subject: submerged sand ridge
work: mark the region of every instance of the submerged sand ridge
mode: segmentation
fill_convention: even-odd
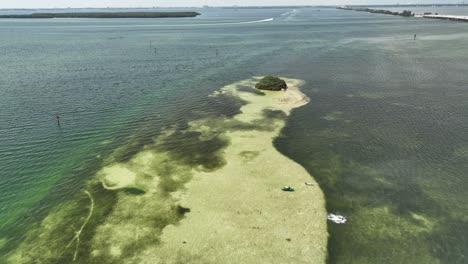
[[[327,232],[325,204],[323,194],[311,176],[298,164],[278,152],[273,145],[274,138],[278,136],[291,110],[306,104],[310,100],[297,89],[303,82],[293,79],[285,79],[290,88],[285,92],[258,91],[253,87],[260,78],[252,78],[225,87],[214,93],[211,100],[227,98],[243,101],[239,113],[231,117],[218,116],[192,121],[185,129],[170,128],[128,160],[109,160],[108,164],[97,173],[96,179],[91,180],[81,203],[69,203],[57,208],[39,226],[28,233],[27,238],[8,259],[10,263],[30,263],[34,261],[41,263],[324,263],[326,258]],[[82,226],[80,243],[73,244],[74,248],[65,246],[76,238],[77,227]],[[108,201],[100,197],[109,192],[115,195],[111,207],[105,207]],[[281,186],[294,185],[296,192],[281,192]],[[314,182],[313,186],[306,186],[304,182]]]

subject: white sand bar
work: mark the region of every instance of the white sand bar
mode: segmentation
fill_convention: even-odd
[[[323,194],[314,180],[303,167],[278,152],[271,143],[285,124],[284,120],[276,119],[272,131],[247,130],[226,132],[232,143],[225,150],[227,165],[214,172],[196,172],[192,180],[186,185],[187,190],[180,194],[180,204],[192,210],[177,226],[170,225],[163,230],[160,248],[147,250],[142,258],[148,263],[177,263],[181,261],[188,263],[324,263],[327,255],[326,249],[328,236],[326,222],[327,217]],[[234,118],[241,121],[254,123],[263,118],[263,109],[281,110],[288,115],[292,109],[305,104],[310,100],[297,89],[302,84],[300,80],[286,79],[289,89],[285,92],[265,92],[265,97],[244,91],[246,87],[253,88],[258,78],[254,78],[222,88],[221,93],[237,96],[248,102]],[[295,187],[296,192],[283,192],[280,187],[289,185]],[[306,186],[304,182],[314,182],[313,186]],[[238,87],[244,87],[242,93]]]
[[[212,96],[235,96],[247,102],[241,109],[241,113],[231,118],[219,116],[202,119],[190,123],[187,129],[181,132],[199,136],[193,144],[210,144],[210,139],[223,139],[226,144],[214,150],[216,155],[207,156],[220,158],[222,162],[210,170],[197,163],[188,163],[178,159],[174,153],[191,155],[190,150],[180,147],[170,152],[160,146],[176,132],[170,128],[126,162],[110,162],[100,170],[90,184],[100,184],[117,195],[111,210],[97,223],[91,224],[102,213],[99,201],[95,204],[91,192],[85,191],[91,201],[81,218],[76,216],[75,211],[80,204],[73,202],[65,203],[56,208],[35,228],[28,231],[27,237],[8,258],[8,263],[66,263],[133,263],[160,264],[253,263],[324,263],[326,258],[327,238],[326,214],[323,194],[314,180],[303,167],[279,153],[274,147],[272,141],[279,135],[291,110],[308,103],[309,99],[297,89],[302,84],[300,80],[286,79],[289,89],[285,91],[259,93],[253,87],[259,78],[253,78],[223,88]],[[281,186],[292,186],[296,188],[296,192],[282,192]],[[82,233],[93,227],[93,233],[85,238]],[[185,209],[185,215],[177,210]],[[312,186],[304,185],[311,181]],[[6,242],[0,240],[0,246]]]

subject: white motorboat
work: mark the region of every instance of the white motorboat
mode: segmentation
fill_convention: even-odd
[[[344,216],[340,215],[333,214],[329,213],[327,218],[331,221],[338,224],[344,224],[348,221],[347,220]]]

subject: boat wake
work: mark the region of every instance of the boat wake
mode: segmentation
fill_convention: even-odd
[[[274,20],[274,18],[268,18],[266,19],[251,21],[231,22],[217,23],[199,24],[189,24],[171,25],[143,25],[146,26],[208,26],[227,25],[231,25],[250,24],[261,23],[270,22]]]
[[[289,11],[282,14],[280,15],[282,16],[286,16],[291,15],[297,12],[297,10],[295,9],[290,11]]]
[[[290,20],[294,19],[298,12],[299,11],[295,9],[284,13],[280,15],[283,19],[287,21]]]
[[[270,22],[274,20],[274,18],[268,18],[266,19],[251,21],[229,22],[214,23],[198,24],[197,23],[193,24],[155,24],[137,25],[139,24],[133,25],[129,24],[123,25],[91,25],[87,26],[83,25],[77,25],[69,26],[71,25],[61,26],[57,26],[61,28],[63,27],[70,28],[125,28],[132,27],[130,28],[145,27],[187,27],[208,26],[231,25],[253,24]]]
[[[259,23],[270,22],[274,20],[274,18],[269,18],[267,19],[259,20],[255,21],[241,22],[233,23],[236,24],[244,24]]]

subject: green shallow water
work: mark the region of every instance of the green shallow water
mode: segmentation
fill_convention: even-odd
[[[236,114],[242,102],[208,99],[209,94],[230,83],[260,75],[273,74],[306,80],[303,90],[311,99],[311,103],[293,112],[283,133],[275,142],[279,150],[305,167],[318,181],[326,196],[328,211],[348,215],[349,225],[329,225],[329,263],[466,263],[468,240],[467,196],[468,118],[466,78],[468,54],[465,45],[468,38],[464,24],[444,21],[421,20],[329,9],[303,9],[284,15],[288,10],[223,10],[211,9],[194,19],[148,20],[90,20],[86,19],[26,20],[0,20],[0,135],[0,248],[3,262],[50,212],[59,212],[64,220],[47,239],[60,241],[61,231],[73,232],[69,224],[88,215],[89,200],[82,190],[86,187],[95,196],[97,218],[90,222],[86,237],[93,237],[93,231],[112,209],[115,195],[88,181],[106,164],[129,159],[166,129],[171,128],[181,132],[164,144],[166,151],[182,152],[180,159],[186,162],[191,153],[199,157],[204,150],[215,150],[223,145],[196,140],[197,135],[182,132],[190,121],[205,117]],[[170,219],[161,219],[157,224],[163,226],[183,217],[176,208]],[[48,262],[70,261],[73,255],[69,252]],[[272,22],[245,24],[234,23],[267,19],[276,18]],[[203,164],[210,161],[195,159],[187,164]],[[54,116],[61,115],[61,127],[56,126]],[[79,256],[87,255],[91,249],[84,246]],[[411,40],[416,32],[419,40]]]

